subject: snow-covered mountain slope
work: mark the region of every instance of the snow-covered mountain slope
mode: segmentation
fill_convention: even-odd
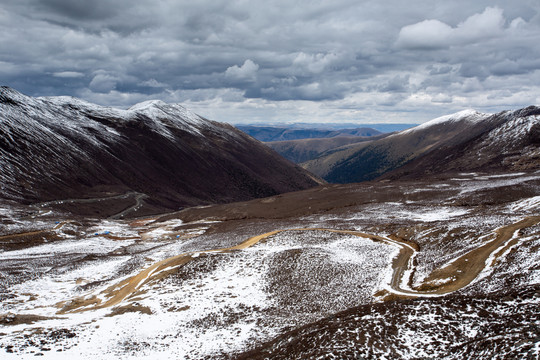
[[[540,107],[531,106],[527,108],[515,111],[507,111],[487,117],[478,124],[488,123],[497,125],[488,127],[481,133],[476,136],[467,138],[460,142],[436,148],[425,155],[412,161],[403,167],[387,175],[388,178],[416,178],[428,176],[437,176],[437,174],[479,171],[485,171],[489,172],[534,170],[540,168]]]
[[[322,177],[329,182],[345,183],[371,180],[388,173],[394,178],[406,176],[414,176],[419,171],[424,175],[434,173],[448,172],[451,168],[447,166],[450,159],[457,162],[454,170],[463,171],[483,167],[478,161],[472,161],[471,155],[483,159],[482,164],[490,164],[496,167],[505,167],[503,157],[508,160],[510,155],[522,155],[527,159],[538,158],[538,116],[540,108],[530,107],[516,111],[508,111],[497,114],[484,114],[471,110],[467,110],[438,118],[411,129],[396,133],[385,138],[352,146],[327,153],[316,159],[303,164],[304,168]],[[473,147],[479,140],[483,143]],[[533,166],[540,167],[537,160]],[[513,159],[522,162],[527,160]],[[421,163],[421,167],[414,165]]]
[[[403,131],[399,134],[403,134],[425,130],[438,125],[446,125],[450,123],[459,122],[467,122],[471,124],[481,121],[488,117],[491,114],[480,113],[475,110],[471,109],[467,109],[453,114],[442,116],[438,118],[428,121],[422,124],[412,128]]]
[[[520,288],[518,294],[512,289],[488,296],[474,297],[460,297],[431,300],[381,303],[349,309],[309,325],[295,329],[276,338],[257,349],[238,356],[238,360],[281,359],[314,359],[331,358],[354,359],[441,359],[446,360],[469,359],[538,359],[537,321],[538,323],[537,306],[538,287]]]
[[[317,184],[311,175],[302,169],[293,165],[263,145],[229,125],[207,120],[191,112],[180,105],[154,101],[138,104],[126,110],[103,107],[70,97],[54,97],[32,98],[7,87],[0,87],[0,197],[31,203],[56,200],[105,197],[132,192],[147,196],[144,201],[148,209],[176,209],[181,206],[248,199],[307,188]]]

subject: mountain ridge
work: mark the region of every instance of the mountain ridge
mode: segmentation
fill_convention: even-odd
[[[167,104],[157,101],[144,102],[126,110],[104,107],[69,97],[49,97],[33,98],[3,86],[0,90],[0,127],[2,134],[0,141],[1,164],[0,177],[2,181],[0,197],[31,203],[71,198],[94,197],[135,191],[149,196],[145,203],[150,211],[168,210],[186,206],[244,200],[317,186],[318,182],[311,174],[281,158],[278,154],[229,125],[205,119],[176,104]]]
[[[444,167],[446,156],[453,154],[467,155],[459,150],[484,135],[502,126],[513,119],[522,118],[536,114],[540,111],[538,107],[533,106],[519,110],[502,112],[497,114],[484,114],[471,110],[467,110],[438,118],[414,128],[392,134],[382,139],[353,145],[340,149],[333,149],[315,159],[300,164],[305,168],[330,182],[343,183],[373,180],[380,177],[396,179],[400,176],[414,176],[413,164],[408,166],[407,174],[400,172],[400,168],[419,159],[424,158],[423,168],[431,166],[439,168],[431,172],[441,172],[446,171]],[[486,156],[495,161],[501,156],[497,151],[501,149],[493,148]],[[477,167],[462,164],[459,171],[466,171],[473,170]],[[534,118],[533,122],[538,124],[538,118]],[[386,176],[387,173],[393,173],[391,177]]]
[[[515,171],[532,170],[540,168],[540,107],[530,106],[516,111],[505,111],[489,116],[499,125],[461,143],[453,144],[426,154],[395,170],[384,175],[385,180],[399,178],[412,179],[446,172],[455,173],[467,171]]]

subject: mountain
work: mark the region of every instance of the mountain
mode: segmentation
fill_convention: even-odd
[[[54,97],[32,98],[7,87],[0,87],[0,197],[26,203],[52,202],[67,203],[67,199],[96,199],[105,200],[110,197],[131,197],[125,203],[136,201],[141,213],[209,203],[219,203],[244,200],[308,188],[319,184],[312,175],[285,160],[269,148],[229,125],[204,119],[179,105],[155,101],[144,102],[125,110],[103,107],[69,97]],[[78,201],[77,207],[71,206],[71,211],[107,214],[106,202]]]
[[[256,140],[228,126],[204,120],[180,106],[154,102],[143,103],[126,110],[103,108],[71,98],[30,98],[4,87],[0,93],[0,325],[1,359],[49,358],[186,359],[479,359],[537,359],[539,351],[540,295],[540,173],[538,169],[539,107],[491,115],[468,111],[440,118],[413,129],[379,139],[332,150],[337,154],[362,147],[367,155],[377,153],[384,162],[372,165],[392,169],[390,161],[406,162],[374,181],[314,186],[308,175]],[[207,203],[276,192],[278,188],[311,187],[265,198],[217,204]],[[177,209],[190,203],[206,205]]]
[[[395,302],[385,302],[355,307],[285,333],[257,348],[235,357],[239,360],[280,359],[312,359],[333,357],[337,354],[341,359],[434,359],[455,360],[467,358],[472,359],[520,359],[535,358],[533,323],[537,316],[533,315],[538,304],[537,299],[540,289],[531,286],[515,289],[511,288],[492,294],[473,297],[453,296],[443,299],[423,300]]]
[[[259,140],[265,142],[303,139],[314,138],[328,138],[340,136],[359,136],[366,137],[379,135],[382,132],[369,128],[335,129],[300,128],[292,127],[253,126],[249,125],[235,125],[238,129]]]
[[[442,173],[477,172],[503,172],[536,170],[540,168],[540,108],[532,106],[518,111],[507,111],[496,114],[487,119],[491,123],[501,123],[492,129],[459,144],[453,144],[435,149],[400,168],[385,175],[384,178],[393,179],[397,178],[412,179],[423,177],[432,177]]]
[[[516,168],[538,168],[538,133],[540,108],[529,107],[515,111],[508,111],[492,115],[469,110],[438,118],[418,126],[375,141],[366,142],[322,154],[319,158],[303,163],[303,167],[330,182],[340,183],[357,182],[375,179],[385,175],[395,179],[403,176],[414,177],[453,171],[473,171],[491,168],[500,170]]]
[[[316,158],[327,151],[362,142],[373,140],[373,138],[381,138],[387,136],[387,134],[373,135],[373,137],[357,136],[338,136],[326,138],[319,138],[303,139],[268,142],[264,143],[284,157],[292,162],[299,163],[305,162]]]

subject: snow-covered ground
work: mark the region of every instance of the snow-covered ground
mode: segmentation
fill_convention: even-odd
[[[12,286],[9,292],[14,296],[2,305],[2,313],[21,315],[38,315],[53,318],[32,324],[23,324],[6,327],[9,332],[0,342],[2,348],[15,343],[13,357],[33,356],[36,352],[55,358],[81,357],[90,359],[109,354],[117,358],[143,357],[154,353],[167,358],[202,358],[241,350],[255,343],[265,341],[276,335],[286,327],[306,323],[358,304],[373,302],[373,289],[379,287],[397,249],[364,238],[319,231],[285,231],[243,251],[201,254],[173,275],[160,282],[142,288],[143,294],[121,304],[116,308],[58,315],[56,304],[79,296],[86,291],[89,295],[99,293],[113,284],[135,274],[140,268],[120,277],[130,260],[130,256],[120,256],[87,264]],[[66,252],[85,252],[95,255],[112,253],[122,246],[136,245],[133,239],[118,241],[95,235],[86,240],[66,241],[55,245],[43,245],[27,249],[3,253],[3,257],[11,259],[51,256]],[[46,346],[44,351],[42,345],[18,347],[26,335],[39,338],[35,331],[42,328],[57,329],[68,329],[77,333],[77,340],[70,338]],[[146,233],[148,241],[159,241],[159,236],[170,237],[171,225],[182,226],[180,222],[167,222],[160,228],[155,225]],[[112,234],[132,235],[130,231],[122,231],[124,226],[107,221],[89,229],[110,229]],[[166,247],[146,252],[145,257],[155,261],[167,255]],[[110,316],[117,309],[127,309],[131,311]],[[87,290],[80,290],[83,284],[95,284]]]
[[[191,222],[179,220],[130,222],[121,220],[97,220],[73,221],[61,214],[36,213],[35,218],[26,218],[35,211],[3,205],[7,234],[29,230],[50,230],[59,238],[20,248],[5,248],[0,254],[0,359],[33,358],[38,354],[50,359],[136,358],[194,359],[209,358],[226,358],[264,343],[285,332],[358,306],[373,306],[372,313],[356,315],[361,333],[343,324],[343,335],[352,335],[345,343],[357,347],[357,355],[367,356],[363,346],[380,333],[388,335],[393,345],[373,349],[379,358],[438,356],[436,343],[451,346],[450,337],[432,330],[444,326],[464,341],[479,338],[479,326],[490,326],[478,311],[495,311],[502,320],[514,305],[529,309],[532,305],[507,301],[498,308],[481,301],[469,309],[457,308],[432,298],[412,303],[396,302],[395,309],[381,302],[381,290],[393,291],[388,285],[393,273],[392,265],[404,245],[388,237],[410,241],[418,245],[400,286],[406,290],[421,286],[433,270],[452,264],[456,259],[492,240],[497,229],[516,223],[528,216],[538,215],[540,200],[534,189],[538,174],[513,174],[509,176],[485,176],[481,174],[462,174],[448,182],[410,186],[356,189],[350,191],[381,191],[385,201],[371,201],[288,219],[246,219],[228,224],[203,219]],[[473,283],[450,296],[483,296],[494,292],[540,284],[539,262],[540,226],[536,225],[515,232],[504,251],[488,259],[489,264]],[[141,281],[135,291],[118,304],[107,308],[81,307],[89,311],[58,313],[64,305],[79,298],[104,298],[107,290],[161,261],[184,253],[191,253],[192,261],[157,271],[168,276],[148,282]],[[523,194],[506,201],[481,200],[477,205],[468,205],[472,196],[490,191],[495,194],[510,185],[523,187]],[[251,237],[276,230],[283,230],[243,250],[204,252],[236,246]],[[391,318],[408,324],[391,333],[383,320],[403,307],[404,314]],[[387,242],[364,236],[326,231],[321,228],[359,231],[384,237]],[[444,284],[452,278],[435,280],[432,285]],[[460,316],[468,319],[462,324],[457,320]],[[412,323],[423,324],[421,328],[413,327]]]

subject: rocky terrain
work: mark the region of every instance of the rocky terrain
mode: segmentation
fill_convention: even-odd
[[[368,359],[474,358],[481,359],[536,359],[540,357],[540,174],[537,157],[537,108],[491,115],[467,112],[438,119],[421,126],[361,146],[388,150],[386,160],[405,148],[419,155],[378,179],[361,183],[312,185],[309,174],[281,159],[292,179],[278,184],[305,184],[305,190],[283,193],[274,188],[269,195],[249,187],[258,177],[222,184],[245,192],[246,201],[232,202],[213,193],[222,203],[211,204],[211,198],[196,198],[204,204],[168,209],[167,196],[175,204],[187,194],[165,182],[151,183],[110,170],[104,171],[105,190],[95,184],[84,166],[79,176],[71,161],[87,153],[86,159],[115,154],[114,142],[107,140],[108,133],[122,134],[116,141],[129,139],[121,126],[143,126],[144,134],[159,133],[159,140],[167,150],[187,146],[178,136],[193,132],[193,151],[203,148],[220,149],[224,167],[231,155],[225,149],[236,149],[236,141],[252,144],[254,140],[222,125],[196,117],[177,117],[184,108],[160,103],[141,104],[127,111],[99,108],[70,99],[31,99],[11,91],[2,93],[3,140],[2,195],[0,203],[0,359],[29,359],[38,356],[51,359],[140,358],[188,359],[278,359],[335,358]],[[246,163],[260,151],[271,155],[264,166],[275,171],[272,152],[258,142],[244,155]],[[40,109],[67,108],[70,116],[47,117],[32,114]],[[36,120],[43,135],[38,143],[27,140]],[[138,139],[135,152],[142,157],[153,143]],[[56,158],[49,154],[54,143],[63,145]],[[98,147],[83,141],[91,133]],[[167,170],[169,160],[153,159]],[[99,161],[92,163],[108,170],[110,163]],[[236,161],[225,179],[237,174]],[[175,112],[174,119],[162,117],[162,112]],[[136,162],[121,171],[138,169]],[[140,160],[142,168],[155,164]],[[208,162],[219,161],[211,153]]]
[[[229,125],[207,120],[176,104],[168,104],[158,101],[145,102],[124,110],[102,107],[73,98],[64,97],[32,98],[3,86],[0,90],[0,197],[26,203],[53,205],[76,213],[108,216],[118,213],[118,208],[138,210],[125,213],[130,216],[175,210],[187,206],[244,200],[308,188],[317,185],[318,181],[309,173],[285,160],[276,153]]]

